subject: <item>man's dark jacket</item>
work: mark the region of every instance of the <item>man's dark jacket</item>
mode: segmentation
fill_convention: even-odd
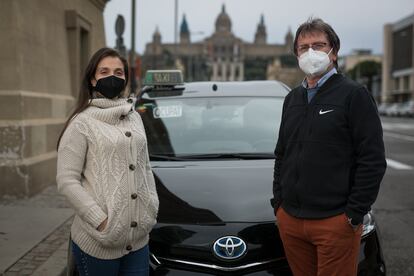
[[[315,219],[331,217],[345,212],[353,223],[361,223],[365,214],[369,211],[377,196],[386,167],[382,129],[375,102],[367,89],[340,74],[334,74],[320,88],[309,104],[307,100],[307,91],[303,86],[299,86],[292,90],[287,96],[284,103],[278,141],[275,151],[276,158],[274,170],[273,199],[275,210],[281,205],[286,212],[295,217],[310,219]]]

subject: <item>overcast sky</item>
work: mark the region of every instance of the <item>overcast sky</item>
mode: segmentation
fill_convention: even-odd
[[[294,33],[298,26],[310,16],[319,17],[330,24],[338,34],[341,40],[341,46],[340,55],[349,54],[354,48],[367,48],[372,49],[374,53],[382,53],[383,24],[393,23],[414,13],[414,5],[412,0],[347,0],[343,1],[313,0],[309,1],[289,0],[285,1],[269,0],[178,0],[179,25],[181,23],[182,15],[186,14],[190,32],[195,33],[191,37],[191,41],[199,41],[213,33],[215,21],[221,10],[221,5],[225,4],[227,13],[231,16],[233,33],[245,41],[252,42],[261,14],[264,14],[268,43],[283,43],[285,34],[290,27]],[[163,42],[174,42],[174,0],[136,0],[136,50],[142,55],[146,43],[150,42],[155,29],[158,26],[161,33]],[[122,15],[126,21],[124,40],[125,45],[129,48],[131,33],[130,21],[131,15],[131,0],[111,0],[107,3],[104,13],[105,28],[107,45],[113,47],[116,39],[115,30],[115,21],[118,14]]]

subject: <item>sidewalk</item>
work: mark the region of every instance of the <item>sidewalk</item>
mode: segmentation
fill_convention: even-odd
[[[73,216],[73,212],[63,197],[57,193],[55,186],[51,186],[32,198],[22,199],[4,198],[0,199],[0,275],[31,275],[54,276],[65,274],[66,264],[68,239]]]

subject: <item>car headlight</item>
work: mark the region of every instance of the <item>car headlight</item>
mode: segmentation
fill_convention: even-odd
[[[364,217],[363,222],[363,226],[362,237],[364,237],[375,230],[376,226],[375,220],[371,212],[368,212]]]

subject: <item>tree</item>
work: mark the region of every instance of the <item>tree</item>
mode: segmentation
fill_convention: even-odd
[[[366,85],[369,91],[372,91],[372,87],[373,79],[376,75],[377,76],[381,75],[381,63],[372,60],[368,60],[366,61],[362,61],[355,65],[352,69],[347,72],[347,75],[354,80]]]

